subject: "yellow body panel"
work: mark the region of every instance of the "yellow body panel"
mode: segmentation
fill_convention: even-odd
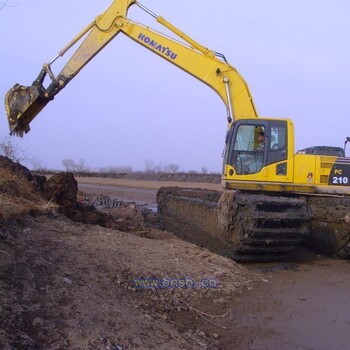
[[[233,165],[229,164],[224,164],[222,183],[225,188],[229,189],[278,192],[305,193],[323,193],[344,195],[350,195],[350,178],[349,174],[350,170],[350,158],[332,156],[309,154],[294,154],[294,130],[292,121],[288,119],[277,119],[261,118],[262,123],[268,124],[269,122],[278,120],[286,122],[287,128],[288,140],[286,150],[286,159],[263,166],[259,172],[248,174],[239,174]],[[281,174],[277,170],[282,164],[286,169],[285,173]],[[338,177],[336,185],[332,181],[333,177]],[[264,157],[267,157],[266,151]]]
[[[296,184],[306,184],[313,185],[315,184],[316,176],[316,156],[310,155],[296,154],[294,157],[294,175],[293,182]]]
[[[292,169],[293,173],[292,177],[275,175],[276,166],[284,162],[277,163],[266,166],[258,174],[240,175],[229,175],[223,176],[222,181],[223,186],[228,189],[263,191],[302,193],[310,193],[350,195],[350,188],[347,183],[342,186],[335,186],[329,183],[330,181],[331,171],[335,164],[337,157],[333,156],[307,155],[296,154],[292,157],[292,161],[288,161],[288,167]],[[225,174],[233,173],[235,169],[229,165],[225,165]],[[343,175],[340,170],[338,175]]]
[[[335,163],[337,157],[333,156],[308,155],[296,154],[294,160],[295,158],[294,182],[299,184],[301,183],[305,183],[317,185],[327,185],[331,170]]]

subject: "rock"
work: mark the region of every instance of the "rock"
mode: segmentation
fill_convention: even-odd
[[[200,330],[197,331],[198,336],[202,337],[203,338],[207,337],[206,336],[204,332]]]
[[[44,320],[42,319],[43,318],[38,317],[34,318],[32,322],[32,326],[35,328],[41,328],[44,324]]]
[[[66,284],[68,284],[72,285],[73,283],[73,281],[71,279],[64,277],[63,280]]]
[[[345,222],[348,224],[350,224],[350,213],[349,213],[347,214],[346,214],[345,218]]]

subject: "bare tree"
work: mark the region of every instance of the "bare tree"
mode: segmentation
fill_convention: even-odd
[[[164,171],[167,173],[177,173],[180,167],[179,165],[172,163],[165,165],[164,167]]]
[[[155,170],[155,163],[151,160],[147,159],[145,162],[145,172],[154,172]]]
[[[163,168],[164,168],[162,163],[159,163],[155,165],[154,168],[154,172],[159,173],[163,172]]]
[[[86,163],[85,159],[80,159],[76,165],[75,167],[78,172],[81,172],[85,170],[85,163]]]
[[[66,170],[67,171],[73,171],[71,172],[75,171],[76,167],[76,163],[75,162],[73,159],[66,159],[62,160],[62,163]]]
[[[28,160],[28,161],[32,166],[32,170],[36,170],[45,171],[48,169],[47,165],[42,162],[41,159],[35,158],[37,157],[33,157]]]
[[[0,142],[0,154],[11,159],[12,160],[16,162],[23,162],[23,161],[28,159],[28,153],[27,149],[22,148],[17,142],[12,139],[8,138]]]

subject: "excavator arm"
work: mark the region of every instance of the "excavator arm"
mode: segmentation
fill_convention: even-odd
[[[47,64],[44,65],[36,80],[29,87],[16,84],[7,94],[5,98],[5,105],[11,134],[22,136],[30,130],[29,124],[54,96],[68,84],[91,59],[98,53],[113,39],[121,33],[203,82],[216,91],[223,101],[227,109],[227,117],[228,121],[258,117],[257,113],[247,84],[234,67],[228,64],[224,56],[206,48],[182,32],[163,18],[154,14],[135,0],[115,0],[112,4],[103,14],[99,16],[83,30]],[[128,9],[134,3],[153,17],[161,24],[175,34],[179,39],[173,39],[150,28],[134,22],[127,18]],[[59,74],[55,76],[50,67],[57,59],[63,55],[84,36],[86,37]],[[48,74],[51,82],[45,89],[44,82]]]

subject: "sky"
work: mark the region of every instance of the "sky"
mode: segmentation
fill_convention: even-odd
[[[82,158],[90,168],[110,167],[131,167],[135,170],[144,170],[147,161],[164,165],[171,163],[179,165],[181,171],[201,170],[205,168],[212,172],[221,172],[226,125],[226,109],[218,95],[204,84],[124,36],[120,34],[92,60],[45,108],[31,124],[31,131],[16,142],[32,158],[47,168],[63,169],[62,160],[70,158],[77,162]],[[249,0],[245,1],[227,0],[208,1],[190,0],[141,0],[143,5],[165,18],[206,47],[222,53],[247,81],[259,115],[263,117],[291,118],[295,126],[295,150],[318,145],[343,146],[345,137],[350,136],[349,100],[350,96],[350,20],[350,2],[346,0]],[[0,95],[4,97],[7,91],[16,83],[30,85],[46,62],[50,61],[75,35],[111,4],[112,0],[62,0],[58,1],[36,0],[9,0],[4,8],[0,1]],[[160,30],[154,19],[134,5],[129,11],[128,18]],[[0,140],[7,140],[9,131],[4,107],[0,107]],[[56,74],[74,51],[74,48],[52,67]]]

